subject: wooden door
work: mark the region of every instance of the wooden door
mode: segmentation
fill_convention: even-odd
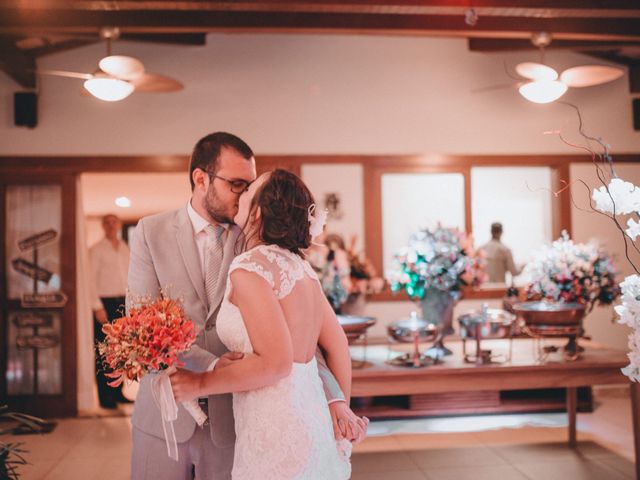
[[[8,175],[0,176],[0,251],[2,255],[0,270],[0,397],[13,409],[46,417],[75,415],[77,410],[76,359],[76,252],[75,243],[76,187],[75,176],[71,174],[31,175]]]

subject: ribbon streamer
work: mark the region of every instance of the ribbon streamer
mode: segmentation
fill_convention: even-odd
[[[172,368],[155,375],[151,380],[151,388],[155,402],[158,406],[160,410],[162,418],[162,424],[169,457],[178,462],[178,451],[173,422],[178,418],[178,409],[170,382],[169,375],[176,370]],[[207,416],[201,409],[196,400],[181,403],[189,413],[201,428],[207,420]]]

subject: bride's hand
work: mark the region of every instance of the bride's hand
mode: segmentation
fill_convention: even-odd
[[[179,370],[175,373],[169,376],[175,399],[180,402],[184,402],[190,400],[195,399],[202,396],[202,381],[204,374],[183,370]]]
[[[358,444],[365,438],[369,422],[369,419],[365,417],[358,417],[349,407],[345,401],[338,401],[330,404],[329,406],[336,440],[340,440],[344,438],[350,441],[354,444]]]

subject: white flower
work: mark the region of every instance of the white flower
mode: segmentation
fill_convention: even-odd
[[[626,277],[625,279],[620,285],[622,293],[622,304],[615,307],[616,312],[620,318],[618,322],[640,330],[640,276],[636,274]]]
[[[604,213],[614,214],[614,202],[615,204],[615,214],[627,214],[640,210],[640,189],[630,182],[626,182],[618,178],[613,178],[608,185],[608,191],[604,186],[594,190],[592,197],[596,205],[596,209]]]
[[[626,232],[629,237],[630,237],[632,241],[635,241],[636,239],[640,234],[640,223],[637,222],[632,219],[629,219],[627,223],[628,228],[627,228]]]

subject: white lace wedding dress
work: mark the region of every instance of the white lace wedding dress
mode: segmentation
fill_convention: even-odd
[[[351,470],[349,458],[351,445],[347,440],[336,443],[327,402],[315,358],[307,363],[295,363],[289,376],[270,386],[251,391],[235,393],[233,397],[236,437],[235,454],[232,476],[233,480],[252,480],[256,479],[275,480],[301,479],[308,480],[334,480],[349,479]],[[258,274],[270,284],[277,298],[281,300],[291,294],[296,283],[307,276],[317,280],[316,274],[307,262],[293,253],[273,245],[260,245],[236,257],[230,267],[229,275],[238,268]],[[228,281],[227,288],[218,316],[217,329],[220,338],[229,350],[250,353],[253,349],[239,309],[228,300],[232,282]]]

